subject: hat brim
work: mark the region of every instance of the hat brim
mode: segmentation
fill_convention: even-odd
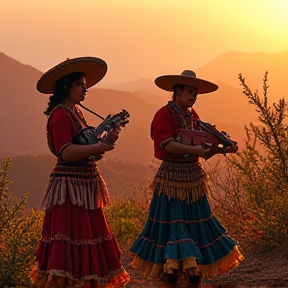
[[[193,78],[188,76],[174,75],[162,75],[164,76],[157,77],[155,80],[155,84],[160,88],[167,91],[173,92],[173,88],[175,84],[194,87],[198,89],[198,94],[203,94],[212,92],[217,90],[218,86],[215,84],[211,82],[198,78]]]
[[[105,75],[107,71],[107,66],[106,62],[101,59],[93,57],[82,57],[80,58],[68,59],[52,68],[42,75],[42,76],[38,81],[36,86],[38,91],[45,94],[53,94],[55,89],[56,82],[63,77],[69,74],[76,72],[81,72],[85,73],[86,77],[86,84],[87,88],[91,87],[100,81]]]

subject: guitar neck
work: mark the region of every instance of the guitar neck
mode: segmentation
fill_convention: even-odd
[[[223,145],[228,146],[233,146],[237,144],[238,143],[228,138],[222,133],[215,128],[214,126],[209,123],[198,120],[198,123],[201,128],[205,131],[209,132],[213,134],[219,139],[222,141]]]

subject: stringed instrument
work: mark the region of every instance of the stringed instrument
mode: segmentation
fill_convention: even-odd
[[[105,118],[104,118],[91,110],[82,105],[79,105],[83,108],[94,114],[99,117],[103,120],[97,128],[90,126],[84,128],[79,131],[73,139],[73,143],[76,144],[85,145],[90,144],[94,144],[100,141],[105,142],[105,135],[118,126],[125,127],[125,125],[129,122],[128,118],[130,117],[129,113],[126,110],[122,109],[122,111],[112,116],[110,114]]]
[[[238,150],[237,142],[230,139],[230,136],[226,132],[217,130],[214,126],[207,122],[204,122],[200,120],[196,120],[197,124],[203,130],[195,130],[181,129],[178,133],[176,140],[182,143],[195,146],[198,145],[202,145],[203,148],[210,148],[210,152],[207,155],[206,160],[212,157],[213,155],[217,154],[236,153]]]

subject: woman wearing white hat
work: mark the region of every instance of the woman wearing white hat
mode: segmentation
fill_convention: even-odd
[[[151,136],[154,142],[154,156],[162,161],[159,170],[149,186],[153,195],[150,206],[148,218],[142,231],[130,250],[134,255],[133,266],[137,269],[141,269],[149,280],[156,281],[162,281],[162,287],[177,287],[177,282],[184,280],[188,283],[186,287],[197,288],[202,287],[202,278],[212,279],[235,268],[243,259],[236,242],[226,234],[226,230],[212,213],[207,197],[208,186],[206,174],[199,161],[199,157],[210,158],[215,148],[207,145],[188,145],[180,142],[177,136],[182,129],[195,130],[200,130],[198,123],[199,117],[192,107],[196,101],[198,94],[210,93],[218,89],[218,86],[210,82],[197,78],[193,71],[186,70],[180,75],[164,75],[155,79],[155,84],[161,89],[173,92],[173,98],[155,114],[151,127]],[[226,153],[235,153],[238,147],[226,148]]]
[[[93,57],[81,57],[64,61],[43,74],[37,84],[37,90],[43,94],[52,94],[47,110],[43,113],[49,116],[47,124],[47,137],[49,149],[57,158],[57,163],[50,176],[49,182],[41,204],[45,212],[41,239],[38,245],[36,259],[39,265],[32,274],[32,279],[36,287],[101,287],[122,285],[130,279],[120,260],[120,250],[117,240],[110,230],[103,209],[110,201],[106,185],[97,167],[95,159],[101,159],[104,153],[113,149],[113,143],[117,140],[119,131],[116,127],[108,136],[105,143],[101,142],[84,145],[74,144],[75,136],[84,128],[88,126],[81,112],[76,106],[86,98],[87,89],[100,81],[106,73],[107,65],[103,60]]]

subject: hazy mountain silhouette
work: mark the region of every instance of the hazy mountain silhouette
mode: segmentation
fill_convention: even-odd
[[[49,95],[40,94],[36,89],[36,83],[42,73],[30,66],[24,65],[2,53],[0,55],[0,65],[2,69],[0,71],[0,121],[1,125],[0,134],[0,155],[8,155],[13,156],[27,154],[37,155],[42,154],[50,154],[46,142],[46,116],[42,113],[47,107]],[[148,127],[151,120],[152,116],[158,108],[156,105],[151,104],[140,98],[134,93],[130,93],[107,89],[91,89],[87,98],[84,104],[101,115],[106,116],[110,113],[114,114],[120,112],[124,107],[131,115],[130,122],[122,133],[123,138],[116,147],[111,157],[115,158],[119,154],[120,159],[136,160],[137,153],[140,156],[139,161],[147,161],[147,157],[151,158],[152,154],[148,132]],[[100,123],[100,119],[88,112],[84,111],[89,124],[96,126]],[[122,144],[123,151],[117,151],[119,145],[119,150]],[[123,143],[126,138],[127,144]],[[140,146],[138,150],[134,147]],[[147,130],[143,129],[144,125]]]
[[[47,150],[44,130],[45,128],[46,118],[43,112],[49,99],[36,92],[36,79],[39,79],[42,73],[36,69],[28,65],[24,65],[0,52],[0,121],[1,125],[0,134],[0,150],[13,155],[27,153],[35,154],[42,153]]]
[[[259,53],[249,53],[229,52],[220,56],[196,71],[198,76],[213,81],[219,85],[219,89],[213,93],[205,95],[199,95],[195,108],[203,120],[216,124],[220,130],[224,130],[236,140],[244,137],[244,125],[256,119],[257,115],[242,92],[237,76],[240,71],[247,79],[247,83],[253,88],[254,84],[260,79],[259,84],[256,88],[262,87],[262,80],[265,70],[269,70],[269,85],[280,93],[274,94],[268,93],[270,98],[279,98],[284,95],[287,90],[287,86],[284,81],[284,75],[287,75],[288,64],[287,66],[288,52],[275,54]],[[0,52],[0,104],[0,155],[12,155],[28,154],[37,155],[50,153],[46,144],[46,116],[42,113],[46,109],[49,95],[42,95],[36,91],[35,85],[42,73],[29,65],[24,65]],[[121,86],[125,91],[119,91],[112,89],[95,88],[89,90],[88,97],[83,103],[87,107],[104,116],[117,113],[125,108],[131,115],[129,124],[122,130],[120,139],[114,150],[106,155],[107,159],[115,158],[130,161],[146,163],[152,159],[153,155],[152,142],[149,135],[150,124],[155,112],[169,100],[172,94],[158,89],[154,83],[153,79],[143,79],[135,82],[125,83]],[[90,125],[97,126],[101,120],[87,111],[83,111]]]
[[[268,72],[268,84],[270,87],[268,91],[270,100],[276,101],[280,98],[288,95],[287,74],[288,76],[288,51],[284,51],[280,53],[264,53],[262,52],[252,53],[231,51],[222,54],[200,68],[195,70],[196,75],[200,78],[206,79],[220,85],[223,83],[229,86],[242,90],[238,76],[240,72],[254,92],[257,88],[261,94],[262,92],[263,78],[266,70]],[[154,79],[144,78],[136,81],[115,85],[114,88],[126,91],[136,91],[157,94],[157,97],[146,97],[150,100],[161,101],[165,96],[161,90],[154,84]],[[193,66],[189,63],[183,69],[189,69],[193,70]],[[179,74],[183,71],[175,71],[175,74]],[[161,91],[163,94],[158,93],[157,91]]]
[[[99,87],[104,88],[111,88],[115,90],[118,90],[132,92],[139,92],[153,94],[159,94],[159,89],[154,83],[153,79],[147,78],[142,78],[136,81],[131,81],[107,87],[108,86],[102,86],[100,82],[99,85]]]
[[[256,53],[248,53],[232,51],[225,53],[214,59],[206,65],[196,71],[197,75],[208,79],[217,83],[225,83],[234,87],[240,87],[240,82],[238,78],[238,74],[241,73],[244,78],[245,76],[247,82],[253,91],[258,90],[262,95],[263,78],[266,70],[268,73],[268,84],[270,87],[268,91],[269,97],[272,101],[276,101],[280,98],[288,95],[287,74],[288,76],[288,50],[280,53],[264,53],[260,52]]]

